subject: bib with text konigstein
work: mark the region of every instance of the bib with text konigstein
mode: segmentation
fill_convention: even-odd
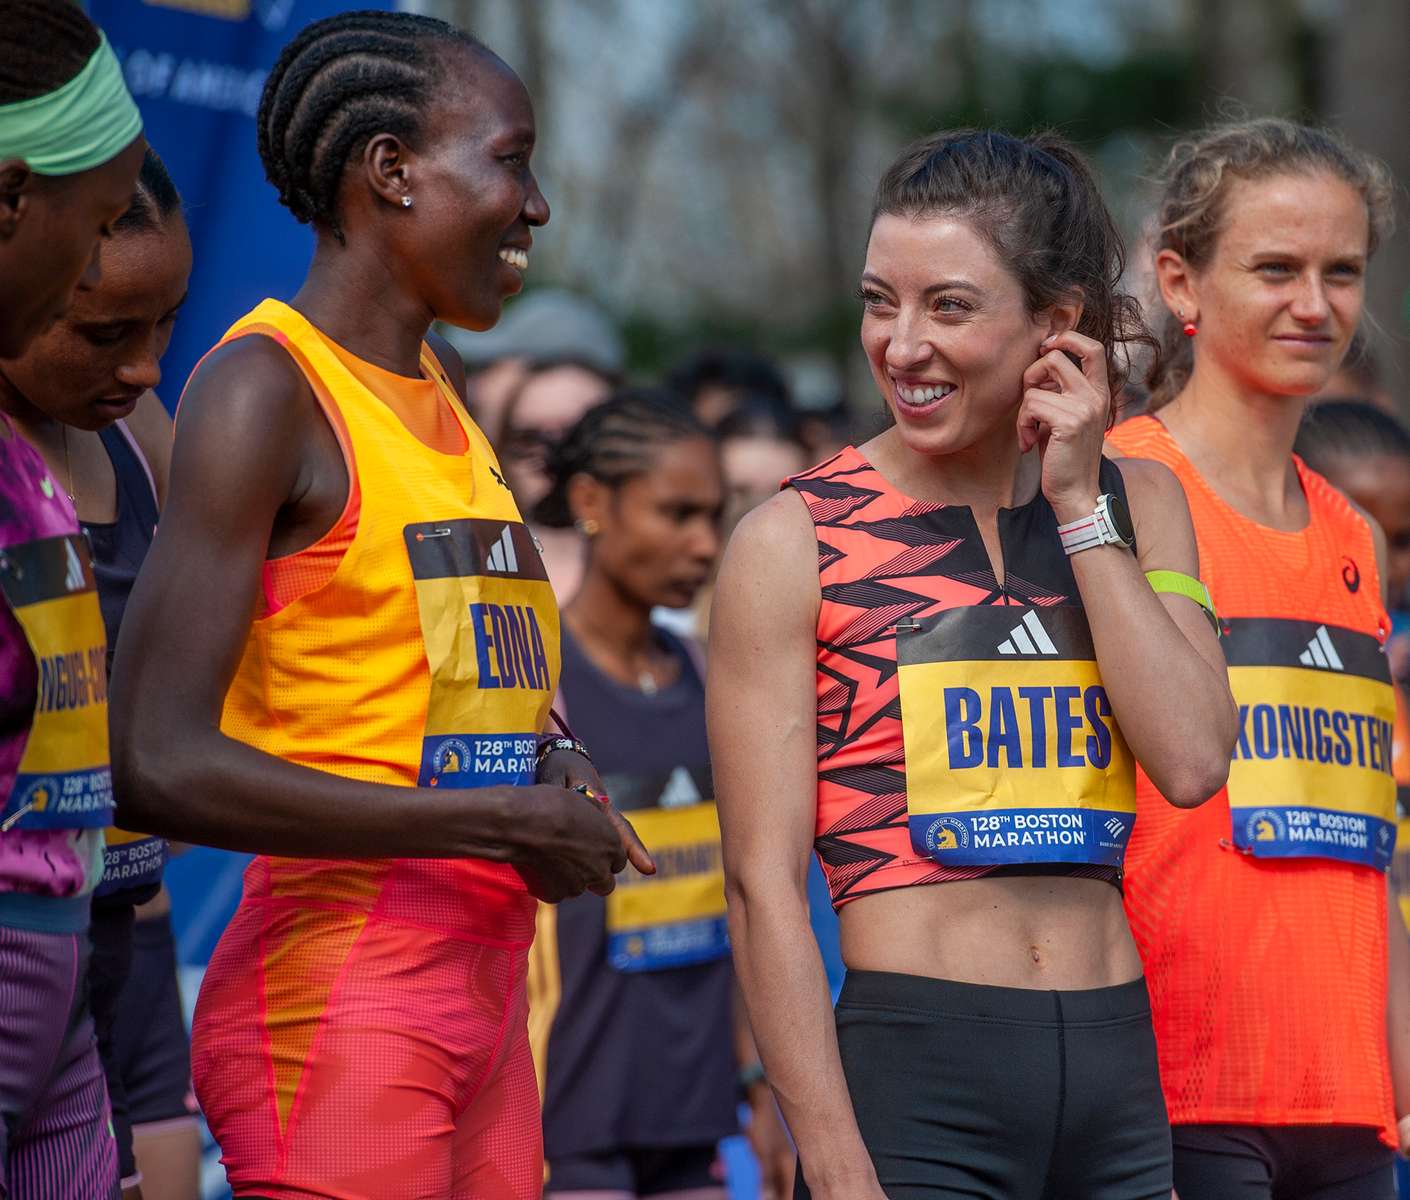
[[[44,538],[0,549],[0,589],[24,633],[38,668],[37,699],[24,751],[0,811],[0,826],[6,829],[99,828],[109,825],[114,811],[109,756],[105,634],[87,542],[77,533]]]
[[[1089,628],[1081,606],[1050,607],[980,606],[957,608],[897,628],[897,648],[910,835],[915,850],[946,866],[981,866],[1052,862],[1121,865],[1135,815],[1134,761],[1116,723],[1098,671]]]
[[[541,556],[528,529],[520,521],[461,519],[408,525],[403,531],[414,578],[421,627],[432,680],[417,786],[465,788],[533,783],[537,742],[558,684],[560,655],[558,609]]]
[[[1234,845],[1257,857],[1326,857],[1387,870],[1396,842],[1395,782],[1392,772],[1392,734],[1396,704],[1387,661],[1377,637],[1338,626],[1303,620],[1243,618],[1226,620],[1223,642],[1240,727],[1229,774],[1228,790]]]

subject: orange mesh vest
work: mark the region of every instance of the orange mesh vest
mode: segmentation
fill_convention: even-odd
[[[1376,1126],[1392,1145],[1394,1118],[1386,1034],[1387,928],[1385,864],[1394,841],[1390,741],[1393,704],[1380,645],[1388,632],[1370,528],[1338,491],[1295,458],[1311,519],[1299,533],[1275,531],[1242,517],[1216,495],[1158,420],[1147,415],[1118,426],[1110,439],[1124,454],[1161,461],[1175,472],[1185,489],[1197,537],[1201,571],[1225,630],[1224,645],[1242,725],[1227,788],[1193,811],[1167,805],[1143,774],[1138,775],[1138,816],[1126,859],[1126,906],[1151,993],[1163,1084],[1172,1123],[1349,1124]]]
[[[417,820],[416,787],[465,787],[533,782],[537,741],[557,686],[559,663],[558,612],[546,572],[487,442],[443,381],[433,353],[423,346],[422,369],[462,424],[469,447],[457,454],[434,450],[409,431],[395,411],[349,369],[346,356],[293,309],[269,299],[231,328],[224,340],[261,333],[282,344],[307,378],[343,447],[357,525],[335,569],[315,587],[256,618],[223,710],[222,732],[272,755],[338,776],[407,787],[406,820]],[[474,859],[414,859],[353,862],[261,857],[246,875],[246,896],[320,905],[335,903],[462,934],[473,931],[528,942],[536,905],[512,867]]]

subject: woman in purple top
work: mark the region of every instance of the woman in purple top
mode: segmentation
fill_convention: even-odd
[[[16,359],[0,359],[0,408],[46,463],[51,478],[73,503],[92,558],[111,665],[126,603],[153,537],[168,476],[173,425],[153,389],[161,382],[160,364],[187,289],[193,256],[178,193],[156,152],[148,148],[129,209],[118,218],[102,254],[102,279],[94,286],[80,285],[66,314]],[[103,875],[91,902],[89,997],[107,1082],[123,1187],[129,1192],[143,1182],[147,1200],[196,1194],[201,1138],[190,1085],[189,1048],[177,986],[171,933],[160,893],[166,841],[111,828],[106,835]],[[119,1000],[126,1007],[130,988],[142,1013],[138,1022],[119,1021]]]
[[[89,896],[102,868],[103,834],[112,810],[107,751],[105,641],[91,563],[72,506],[41,460],[0,413],[0,839],[0,1194],[12,1200],[57,1197],[110,1200],[118,1191],[117,1163],[103,1079],[85,999]],[[96,282],[98,238],[128,206],[145,146],[139,118],[111,49],[78,7],[56,0],[7,0],[0,28],[0,355],[17,356],[62,313],[79,281]]]

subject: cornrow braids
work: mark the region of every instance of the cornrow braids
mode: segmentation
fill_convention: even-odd
[[[420,134],[427,109],[444,73],[441,51],[458,46],[494,57],[476,38],[440,20],[411,13],[363,10],[343,13],[311,23],[285,47],[267,79],[257,116],[258,150],[268,178],[279,192],[280,200],[299,221],[327,229],[342,242],[337,194],[347,165],[375,134],[386,133],[413,144]]]
[[[159,230],[169,215],[181,205],[181,198],[162,160],[150,146],[146,149],[135,190],[128,209],[112,224],[114,234],[129,233],[147,233]]]
[[[100,44],[100,32],[79,6],[69,0],[6,0],[0,28],[0,104],[8,104],[36,98],[57,90],[80,73]]]
[[[1383,455],[1410,460],[1410,430],[1395,416],[1372,404],[1353,400],[1322,401],[1308,408],[1298,431],[1294,451],[1319,473],[1330,476],[1330,467],[1337,459],[1357,459]]]
[[[572,478],[586,474],[613,488],[650,470],[655,451],[668,444],[698,438],[714,441],[713,434],[692,414],[678,395],[664,388],[640,387],[622,389],[586,413],[551,450],[545,467],[551,487],[531,515],[544,526],[564,528],[574,524],[567,491]]]

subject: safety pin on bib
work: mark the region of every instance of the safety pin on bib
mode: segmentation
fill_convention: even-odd
[[[894,624],[890,627],[892,631],[896,633],[903,632],[912,632],[919,631],[922,627],[920,623],[911,618],[906,618],[905,620]]]

